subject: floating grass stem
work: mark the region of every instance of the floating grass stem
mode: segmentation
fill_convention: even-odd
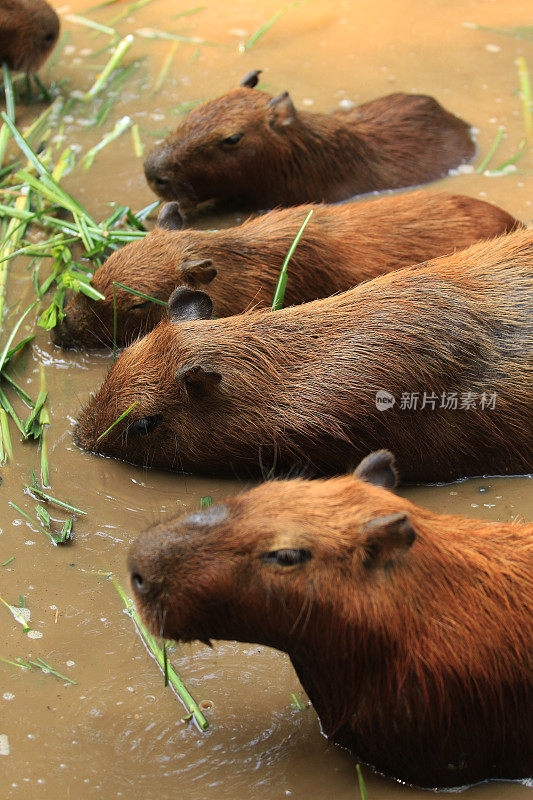
[[[137,158],[144,158],[144,150],[140,136],[139,127],[137,123],[132,125],[131,130],[132,140],[134,153]]]
[[[117,121],[112,131],[105,136],[101,141],[87,152],[80,162],[83,170],[87,171],[93,163],[96,154],[117,138],[132,125],[132,121],[129,116],[125,116]]]
[[[518,68],[523,115],[526,141],[530,140],[533,128],[533,104],[530,79],[527,64],[524,57],[520,56],[515,62]]]
[[[241,51],[245,52],[252,48],[270,29],[281,17],[291,9],[306,2],[306,0],[298,0],[298,2],[294,2],[280,9],[265,23],[261,26],[253,33],[245,44],[240,47]]]
[[[13,452],[10,434],[9,432],[8,419],[7,414],[4,408],[0,408],[0,433],[2,450],[1,463],[5,464],[8,459],[12,460],[13,456]]]
[[[134,407],[138,404],[138,400],[137,400],[125,411],[98,437],[96,441],[98,442],[108,434],[126,415],[132,411]]]
[[[64,501],[58,499],[45,492],[36,485],[35,481],[33,484],[25,486],[26,490],[30,492],[30,494],[36,495],[68,511],[85,515],[88,513]]]
[[[134,37],[129,34],[121,40],[117,46],[112,56],[100,74],[91,88],[85,95],[84,100],[87,101],[98,95],[113,72],[117,68],[134,41]]]
[[[153,90],[156,94],[161,88],[168,75],[171,65],[180,44],[178,41],[174,41],[171,45],[168,53],[165,59],[161,69],[155,81]]]
[[[13,616],[16,620],[22,627],[24,633],[29,632],[30,628],[25,618],[20,614],[18,609],[11,605],[5,600],[0,596],[0,602],[9,609]]]
[[[361,798],[361,800],[369,800],[368,792],[367,791],[365,782],[363,777],[361,768],[359,763],[357,763],[356,768],[358,779],[359,787]]]
[[[287,269],[289,262],[312,215],[314,210],[311,209],[302,224],[292,244],[291,245],[283,263],[278,279],[272,304],[272,310],[279,310],[283,304],[287,281]]]
[[[165,656],[166,648],[161,648],[154,637],[149,632],[142,622],[133,604],[117,581],[112,581],[124,604],[126,611],[132,619],[136,628],[149,652],[156,661],[161,669],[165,672]],[[176,671],[167,660],[166,667],[168,678],[168,682],[174,690],[189,713],[195,721],[201,731],[206,731],[209,725],[197,704],[186,688]]]
[[[482,174],[492,159],[496,152],[502,140],[503,136],[505,130],[503,126],[500,126],[494,139],[485,157],[480,164],[476,169],[476,174]]]
[[[15,560],[15,556],[11,556],[11,557],[1,564],[0,566],[4,567],[6,566]]]

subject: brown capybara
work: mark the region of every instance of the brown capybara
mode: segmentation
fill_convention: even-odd
[[[0,0],[0,62],[5,62],[11,70],[34,72],[43,64],[57,42],[60,26],[59,19],[53,8],[44,0]]]
[[[326,473],[345,471],[367,452],[388,445],[398,456],[402,476],[408,481],[446,481],[470,475],[523,473],[533,469],[533,228],[511,233],[437,260],[383,275],[337,296],[277,311],[263,310],[211,321],[212,303],[205,292],[179,287],[169,299],[169,316],[150,333],[124,350],[79,418],[74,438],[82,448],[151,467],[210,473],[303,466]],[[109,432],[105,431],[134,404],[133,408]]]
[[[154,634],[182,641],[234,640],[261,644],[287,652],[303,686],[316,709],[325,735],[377,770],[402,781],[429,788],[458,786],[492,778],[521,779],[533,776],[533,525],[484,523],[463,517],[438,515],[390,492],[396,481],[391,453],[382,450],[366,457],[353,475],[317,481],[297,480],[269,482],[201,512],[155,526],[131,546],[128,566],[139,612]]]
[[[364,104],[349,111],[337,111],[331,114],[297,112],[287,92],[274,97],[256,89],[259,70],[245,77],[241,85],[218,98],[201,104],[189,113],[177,131],[152,151],[145,164],[145,174],[151,188],[165,200],[178,200],[184,212],[204,201],[214,199],[236,199],[251,207],[262,208],[311,202],[337,201],[372,191],[417,185],[437,179],[473,158],[475,149],[469,125],[447,111],[433,97],[397,93]]]
[[[409,195],[390,196],[371,201],[334,206],[310,205],[275,211],[249,220],[237,227],[218,231],[180,230],[182,220],[176,202],[163,205],[157,227],[143,239],[129,244],[112,254],[94,275],[90,283],[107,299],[95,301],[82,294],[73,294],[64,311],[65,317],[53,330],[53,341],[62,346],[100,347],[113,344],[114,324],[113,283],[117,282],[166,302],[176,285],[184,284],[193,288],[209,288],[215,317],[234,315],[253,307],[270,306],[284,259],[299,229],[312,207],[313,213],[291,258],[284,305],[298,304],[343,291],[378,275],[461,249],[480,239],[493,237],[521,225],[512,216],[495,206],[467,196],[419,192]],[[166,314],[166,308],[115,286],[117,314],[117,344],[122,345],[152,329]]]

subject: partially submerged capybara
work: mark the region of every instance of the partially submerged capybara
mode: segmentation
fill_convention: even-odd
[[[272,211],[262,216],[250,219],[240,226],[219,231],[181,230],[181,217],[176,203],[168,203],[162,209],[157,227],[143,239],[127,245],[111,255],[95,273],[90,283],[107,299],[95,301],[82,294],[73,294],[64,311],[66,317],[53,330],[54,341],[65,347],[74,346],[99,347],[112,344],[114,329],[113,283],[117,282],[166,302],[176,285],[184,284],[194,288],[209,288],[214,316],[228,316],[255,307],[271,306],[281,267],[293,240],[311,208],[313,213],[291,258],[285,295],[285,305],[298,304],[343,291],[378,275],[466,247],[478,240],[498,235],[520,225],[512,216],[495,206],[467,196],[418,192],[410,195],[391,196],[371,201],[337,206],[319,205]],[[152,329],[166,313],[165,307],[136,296],[117,286],[115,290],[117,315],[117,342],[121,345]]]
[[[152,151],[145,164],[145,174],[151,188],[164,199],[179,201],[184,212],[209,199],[237,199],[252,207],[261,208],[310,202],[337,201],[371,191],[416,185],[440,178],[452,169],[471,160],[476,150],[468,124],[447,111],[432,97],[398,93],[368,102],[351,110],[327,114],[296,111],[287,91],[275,97],[256,89],[259,70],[245,77],[240,86],[218,98],[201,104],[189,113],[178,130]]]
[[[397,454],[402,475],[408,481],[444,481],[470,475],[523,473],[533,468],[533,359],[533,230],[521,230],[432,262],[387,274],[340,295],[276,311],[264,310],[211,321],[212,306],[207,294],[180,286],[169,300],[169,317],[122,353],[79,418],[74,438],[82,448],[151,467],[214,473],[303,465],[322,472],[342,472],[370,450],[388,446]]]
[[[317,712],[325,735],[352,751],[356,757],[393,778],[424,787],[453,787],[492,778],[517,779],[533,776],[533,525],[491,523],[430,512],[387,490],[396,484],[391,454],[384,450],[367,456],[353,475],[327,480],[271,481],[207,510],[155,526],[132,545],[128,563],[139,613],[154,634],[182,641],[234,640],[265,645],[286,651]]]
[[[6,62],[10,69],[31,72],[36,71],[46,59],[57,42],[60,26],[59,19],[53,8],[44,0],[0,0],[0,62]]]

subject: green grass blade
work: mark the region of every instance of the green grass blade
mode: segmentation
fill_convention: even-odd
[[[134,407],[138,404],[138,400],[137,400],[125,411],[98,437],[96,441],[98,442],[108,434],[127,414],[131,412]]]
[[[287,268],[290,260],[313,213],[314,209],[311,209],[307,215],[298,232],[286,256],[282,266],[276,287],[272,304],[272,310],[279,310],[283,304],[287,281]]]

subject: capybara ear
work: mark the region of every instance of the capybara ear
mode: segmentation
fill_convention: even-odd
[[[257,85],[259,80],[259,76],[262,72],[262,70],[253,70],[244,77],[240,83],[240,86],[244,87],[253,88]]]
[[[183,228],[183,218],[180,211],[179,204],[177,201],[172,201],[164,204],[160,209],[157,222],[157,226],[168,230],[179,230]]]
[[[172,322],[182,322],[203,319],[210,319],[212,314],[213,306],[211,298],[205,292],[199,291],[183,286],[179,286],[174,290],[169,299],[167,305],[169,320]]]
[[[217,276],[217,270],[213,265],[212,259],[204,259],[202,260],[195,260],[185,261],[181,266],[181,270],[183,278],[187,283],[194,287],[201,285],[205,285],[211,282]]]
[[[284,127],[293,123],[296,116],[296,111],[288,92],[285,91],[272,99],[269,103],[269,118],[271,127]]]
[[[410,548],[416,538],[416,534],[409,521],[406,513],[399,513],[376,518],[366,523],[362,526],[363,545],[365,553],[364,564],[368,567],[384,566],[394,561],[396,557]]]
[[[197,399],[210,395],[222,380],[222,375],[217,372],[205,369],[199,365],[182,367],[176,371],[175,376],[176,381],[184,383],[188,393],[193,398]]]
[[[395,460],[393,454],[387,450],[379,450],[371,453],[360,462],[354,473],[355,477],[375,485],[390,489],[395,488],[398,482],[398,477],[395,465]]]

